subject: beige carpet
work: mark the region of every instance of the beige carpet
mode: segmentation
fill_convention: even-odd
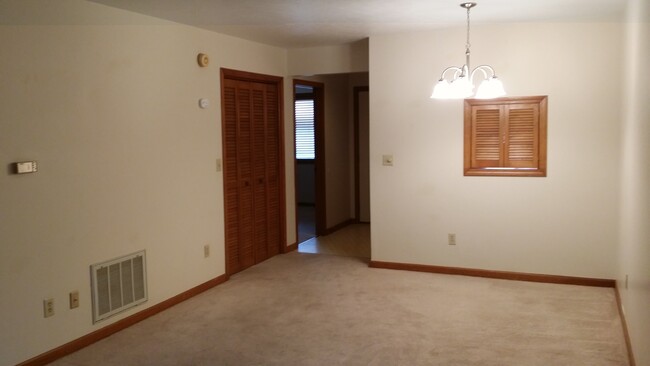
[[[303,254],[295,252],[275,257],[232,277],[230,281],[54,363],[59,366],[76,365],[430,365],[572,365],[627,365],[626,351],[613,290],[609,289],[521,282],[376,269],[370,269],[361,259],[329,255]]]

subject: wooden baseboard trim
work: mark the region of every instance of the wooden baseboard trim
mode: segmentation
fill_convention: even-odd
[[[368,267],[377,268],[402,270],[445,274],[501,279],[534,282],[576,285],[599,287],[606,287],[615,288],[616,280],[552,275],[512,272],[477,269],[414,264],[375,261],[371,261]]]
[[[342,222],[330,228],[326,229],[326,231],[325,235],[328,235],[333,233],[345,227],[355,223],[355,219],[349,219],[347,220]]]
[[[627,350],[628,358],[630,366],[634,366],[636,365],[632,348],[631,340],[629,334],[626,318],[623,309],[623,307],[618,286],[615,286],[615,294],[619,313],[622,325]]]
[[[298,243],[294,243],[285,247],[283,253],[288,253],[294,251],[296,251],[298,248]]]
[[[207,290],[223,283],[227,280],[227,276],[224,274],[184,292],[132,315],[63,345],[19,364],[16,366],[36,366],[45,365],[90,345],[113,334],[125,329],[135,324],[182,302]]]

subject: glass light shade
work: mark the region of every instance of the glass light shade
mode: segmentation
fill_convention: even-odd
[[[496,77],[492,77],[485,80],[479,85],[475,98],[480,99],[488,99],[500,97],[506,95],[502,82]]]
[[[471,96],[473,89],[473,85],[469,81],[467,77],[459,77],[449,82],[444,79],[439,80],[435,86],[431,98],[436,99],[462,99]]]
[[[474,87],[467,76],[461,76],[451,82],[450,86],[451,94],[450,98],[459,99],[467,98],[472,95]]]
[[[432,99],[447,99],[449,98],[451,85],[448,81],[444,79],[440,79],[433,89],[433,92],[431,96]]]

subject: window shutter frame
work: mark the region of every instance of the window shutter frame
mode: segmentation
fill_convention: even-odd
[[[547,172],[547,96],[532,96],[530,97],[514,97],[490,99],[466,99],[464,105],[464,176],[512,176],[545,177]],[[497,162],[494,153],[496,147],[495,138],[495,131],[497,124],[494,118],[498,118],[499,158]],[[498,110],[498,117],[493,113]]]

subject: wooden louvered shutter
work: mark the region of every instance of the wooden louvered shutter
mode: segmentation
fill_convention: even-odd
[[[538,168],[539,150],[539,105],[535,104],[516,104],[505,107],[504,125],[505,129],[504,133],[506,137],[504,140],[504,166],[518,168]]]
[[[464,169],[465,175],[535,176],[546,176],[546,152],[547,96],[539,97],[504,98],[488,100],[470,99],[465,100],[465,136]]]
[[[474,106],[472,112],[472,121],[473,119],[471,134],[472,142],[471,146],[472,152],[472,167],[482,168],[486,167],[503,166],[503,150],[501,126],[502,116],[502,108],[499,106]]]

